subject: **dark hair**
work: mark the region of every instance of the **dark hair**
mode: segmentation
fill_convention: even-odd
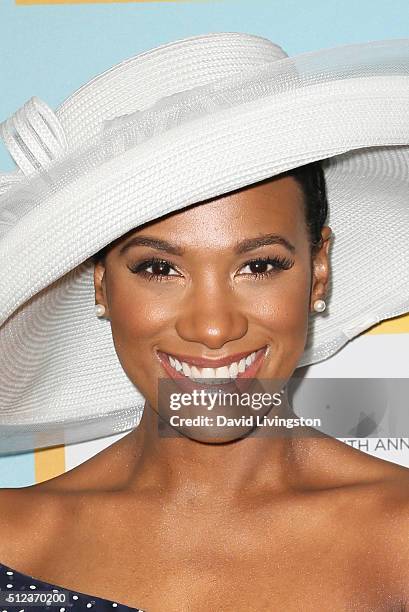
[[[312,254],[322,245],[321,230],[325,223],[328,211],[328,207],[325,178],[321,160],[310,163],[290,170],[259,182],[265,182],[286,176],[292,176],[298,183],[302,189],[304,197],[306,222],[309,233]],[[104,260],[105,256],[114,243],[110,243],[92,256],[94,264]]]
[[[309,233],[312,254],[318,250],[322,244],[321,230],[325,224],[328,212],[328,204],[325,177],[323,168],[323,164],[327,160],[317,161],[289,170],[279,176],[291,176],[298,182],[302,189],[304,197],[306,222]]]

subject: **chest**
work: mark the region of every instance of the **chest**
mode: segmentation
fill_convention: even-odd
[[[107,524],[96,534],[83,531],[80,538],[72,534],[63,543],[64,554],[57,559],[50,555],[43,571],[48,581],[150,612],[201,612],[205,610],[242,611],[315,611],[323,608],[342,611],[349,609],[375,609],[370,583],[373,572],[363,564],[358,546],[344,546],[341,542],[317,533],[312,539],[305,533],[275,531],[273,524],[247,523],[243,525],[236,522],[224,525],[192,521],[183,528],[175,525],[173,530],[166,524],[150,525],[149,529],[140,527],[133,532],[121,532]]]

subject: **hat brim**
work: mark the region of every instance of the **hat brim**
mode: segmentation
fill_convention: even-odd
[[[26,202],[28,211],[11,227],[0,245],[0,258],[8,263],[0,271],[0,339],[2,350],[0,354],[0,433],[2,450],[26,450],[28,444],[39,442],[38,431],[47,433],[45,446],[89,439],[112,433],[129,430],[138,425],[145,399],[126,376],[115,353],[109,323],[95,318],[92,254],[131,229],[162,216],[316,160],[324,160],[329,206],[329,220],[335,236],[331,259],[331,283],[328,312],[310,319],[307,344],[298,366],[311,364],[330,357],[352,338],[379,321],[409,311],[408,246],[409,223],[408,186],[409,150],[409,40],[401,46],[401,69],[368,74],[368,66],[355,65],[356,73],[348,78],[311,79],[307,86],[282,89],[184,121],[133,146],[127,141],[102,134],[100,140],[85,148],[75,163],[75,172],[70,174],[70,157],[51,169],[48,175],[28,179],[7,194],[9,211],[17,201]],[[327,54],[310,54],[313,67],[318,74]],[[281,60],[283,67],[295,66],[287,60]],[[107,157],[97,155],[99,151],[112,151]]]

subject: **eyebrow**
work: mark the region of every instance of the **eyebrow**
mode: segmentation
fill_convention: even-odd
[[[272,233],[273,234],[265,234],[257,237],[246,239],[236,244],[235,251],[238,255],[260,247],[269,245],[278,244],[283,246],[287,249],[293,254],[296,250],[294,245],[287,239],[281,235]]]
[[[293,254],[295,251],[295,247],[288,239],[278,234],[265,234],[252,238],[248,238],[235,244],[234,250],[236,254],[242,254],[260,247],[269,245],[278,244],[283,246]],[[122,246],[119,252],[120,255],[124,254],[128,249],[134,246],[145,246],[176,255],[181,255],[185,254],[185,249],[177,245],[165,240],[148,236],[134,236]]]
[[[145,246],[177,255],[183,255],[185,251],[182,247],[178,246],[167,241],[162,239],[145,236],[136,236],[132,238],[122,246],[119,252],[120,256],[133,246]]]

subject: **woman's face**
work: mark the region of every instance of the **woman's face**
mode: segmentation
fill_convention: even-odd
[[[289,380],[306,344],[309,314],[314,300],[324,297],[328,278],[328,240],[312,260],[301,188],[293,177],[276,178],[183,210],[146,225],[121,238],[108,253],[104,262],[95,266],[95,284],[96,302],[105,305],[118,357],[126,374],[153,407],[157,404],[158,379],[172,376],[181,364],[177,377],[199,378],[212,375],[217,378],[243,376],[243,366],[253,378]],[[257,360],[249,366],[244,359],[255,351]],[[324,227],[323,238],[328,236],[330,229]],[[201,365],[195,359],[210,360]],[[222,358],[228,363],[214,363]],[[213,370],[202,370],[213,366]]]

